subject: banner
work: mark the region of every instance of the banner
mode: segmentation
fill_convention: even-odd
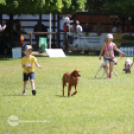
[[[102,47],[102,46],[106,41],[107,37],[106,39],[108,33],[102,33],[99,37],[97,33],[89,33],[88,35],[85,33],[79,33],[77,34],[68,32],[67,34],[67,38],[68,46],[70,50],[82,50],[89,51],[87,50],[94,51],[100,51]],[[114,37],[113,41],[117,46],[118,47],[130,47],[134,46],[134,34],[124,33],[113,33],[113,37]]]

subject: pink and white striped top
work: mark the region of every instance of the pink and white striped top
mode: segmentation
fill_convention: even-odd
[[[106,43],[106,49],[105,47],[104,57],[109,58],[113,58],[114,56],[114,50],[113,52],[114,46],[116,44],[112,43],[110,44]]]

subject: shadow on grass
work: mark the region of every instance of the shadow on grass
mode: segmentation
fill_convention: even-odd
[[[58,95],[54,95],[58,97],[64,97],[62,98],[67,97],[69,96]]]
[[[107,79],[104,77],[105,78],[99,77],[89,77],[91,78],[87,78],[90,79],[98,80],[103,79]]]
[[[0,95],[0,96],[4,96],[2,97],[7,96],[33,96],[31,95],[26,95],[18,94],[15,94],[11,95]]]
[[[66,52],[64,53],[68,56],[91,56],[87,53],[83,53],[83,54],[80,52],[75,51],[71,52],[64,51]]]

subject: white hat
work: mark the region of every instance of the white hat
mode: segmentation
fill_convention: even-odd
[[[65,17],[64,22],[66,22],[66,23],[70,20],[69,17]]]
[[[111,34],[107,34],[107,38],[112,38],[113,40],[113,35]]]
[[[31,45],[27,45],[24,47],[24,51],[30,49],[32,49],[32,46]]]

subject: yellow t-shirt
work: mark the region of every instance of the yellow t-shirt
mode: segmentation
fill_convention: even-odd
[[[23,57],[21,63],[22,65],[27,64],[31,64],[33,66],[30,68],[24,68],[24,73],[28,74],[32,72],[34,72],[34,63],[38,61],[37,60],[34,56],[30,56],[29,58],[25,57]]]

